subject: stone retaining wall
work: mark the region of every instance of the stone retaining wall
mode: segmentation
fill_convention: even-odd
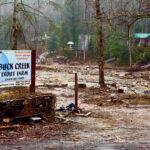
[[[8,118],[15,119],[13,118],[23,117],[31,115],[35,115],[37,114],[44,113],[48,120],[54,120],[55,116],[55,109],[56,97],[53,95],[43,95],[39,96],[35,96],[34,98],[30,98],[15,100],[6,100],[0,101],[0,120],[1,122],[3,118]]]

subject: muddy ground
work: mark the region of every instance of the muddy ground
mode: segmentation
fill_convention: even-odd
[[[149,71],[130,72],[126,72],[122,70],[108,69],[105,70],[105,77],[107,88],[99,88],[98,81],[98,69],[96,65],[79,65],[75,66],[55,64],[50,66],[37,66],[36,82],[37,92],[40,93],[54,93],[57,97],[57,101],[56,108],[65,107],[74,102],[74,73],[78,73],[79,84],[85,84],[87,88],[79,88],[79,107],[81,110],[80,114],[75,113],[68,116],[67,118],[72,119],[80,123],[75,123],[58,119],[53,123],[46,123],[44,122],[36,124],[24,124],[24,129],[6,130],[0,130],[0,149],[5,150],[47,150],[60,149],[75,150],[80,149],[87,150],[85,149],[94,150],[145,150],[150,149],[150,94],[150,89]],[[58,111],[56,115],[63,116],[69,113],[68,111]],[[79,116],[89,112],[92,113],[88,116]]]

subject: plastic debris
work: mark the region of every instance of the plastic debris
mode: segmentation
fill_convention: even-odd
[[[40,122],[41,121],[41,117],[32,117],[29,119],[33,122]]]
[[[109,99],[105,101],[110,102],[111,102],[111,99]]]
[[[64,106],[59,107],[61,108],[56,109],[56,111],[61,111],[65,110]]]
[[[110,96],[110,98],[115,98],[116,96],[115,92],[114,94],[113,92]]]
[[[75,105],[73,103],[69,104],[67,107],[66,105],[66,110],[71,111],[73,111],[75,109]]]
[[[67,121],[73,122],[76,123],[84,124],[86,123],[82,122],[68,118],[65,118],[60,116],[56,116],[56,118],[61,119]]]

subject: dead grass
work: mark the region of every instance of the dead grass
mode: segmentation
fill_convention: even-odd
[[[3,140],[6,142],[10,140],[13,142],[17,140],[17,139],[24,138],[24,139],[28,138],[53,138],[55,137],[59,139],[65,137],[71,138],[69,137],[70,133],[68,132],[73,132],[76,128],[80,129],[80,128],[77,124],[73,124],[70,122],[65,123],[62,121],[56,119],[54,122],[50,123],[43,123],[31,125],[32,124],[24,124],[24,128],[20,128],[12,130],[0,130],[0,136],[4,138],[1,138],[1,142]]]
[[[75,96],[73,95],[67,95],[63,93],[64,94],[59,95],[66,98],[71,98]]]
[[[136,94],[132,95],[123,95],[121,99],[123,99],[131,105],[150,105],[150,95],[139,95]]]
[[[118,121],[114,119],[103,119],[103,121],[102,121],[104,124],[115,125],[119,122]]]
[[[95,112],[90,115],[90,116],[94,118],[108,119],[111,119],[111,115],[109,113],[105,112]]]
[[[36,70],[41,71],[55,71],[53,72],[57,71],[57,69],[48,67],[46,66],[36,66]]]
[[[108,106],[117,105],[115,106],[122,105],[150,105],[150,95],[146,95],[132,94],[121,94],[116,91],[111,91],[108,89],[96,89],[95,91],[97,92],[93,92],[94,90],[95,89],[88,88],[90,89],[86,89],[85,93],[89,93],[84,95],[84,103],[97,105],[102,106]],[[110,96],[113,92],[115,95],[116,96],[112,99],[111,100]]]
[[[53,93],[45,93],[41,92],[31,93],[29,88],[27,87],[23,87],[23,86],[21,87],[15,87],[5,88],[1,89],[0,94],[0,101],[3,100],[13,100],[17,99],[15,100],[19,99],[34,98],[35,96],[42,95],[49,95]]]

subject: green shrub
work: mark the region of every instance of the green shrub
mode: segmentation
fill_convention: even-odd
[[[128,52],[127,48],[128,50],[125,37],[123,33],[118,31],[113,33],[107,38],[107,41],[105,41],[105,50],[104,55],[105,59],[108,59],[112,57],[117,57],[117,61],[116,63],[120,65],[125,65],[129,63],[129,50]]]
[[[45,57],[50,58],[55,56],[55,54],[51,53],[47,53],[49,54]]]
[[[150,47],[144,48],[146,47],[141,46],[139,47],[134,47],[133,52],[133,58],[134,62],[137,62],[141,64],[150,63]]]

